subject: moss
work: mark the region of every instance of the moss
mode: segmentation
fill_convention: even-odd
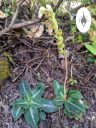
[[[10,74],[9,65],[9,63],[5,60],[0,60],[0,81],[2,81],[8,78]]]

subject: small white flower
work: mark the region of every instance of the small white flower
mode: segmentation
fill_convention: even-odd
[[[43,15],[46,9],[45,7],[40,7],[38,14],[38,18],[42,18]]]
[[[52,10],[52,9],[51,5],[47,4],[46,7],[46,9],[51,10]]]

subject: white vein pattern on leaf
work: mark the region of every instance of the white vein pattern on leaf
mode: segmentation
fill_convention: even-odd
[[[27,104],[27,102],[19,102],[21,103],[16,103],[22,105],[23,104]]]
[[[30,111],[33,122],[36,128],[37,125],[35,121],[35,118],[34,117],[32,108],[30,108]]]
[[[40,106],[42,106],[40,104],[33,101],[32,102],[32,103],[37,105]]]
[[[17,117],[19,112],[20,112],[21,108],[18,108],[16,113],[16,117]]]
[[[75,115],[79,118],[81,117],[78,115],[79,113],[74,112],[68,109],[68,112],[70,112]],[[80,114],[81,114],[81,113],[80,112]]]
[[[28,99],[29,101],[29,97],[26,91],[24,83],[23,82],[23,86],[24,92],[25,92]]]
[[[55,106],[43,104],[43,107],[51,108],[49,107],[53,108],[57,108]]]
[[[37,91],[39,92],[35,92],[37,93],[33,95],[33,99],[34,98],[39,94],[41,90]]]
[[[68,101],[67,102],[77,108],[83,112],[85,111],[76,105]]]

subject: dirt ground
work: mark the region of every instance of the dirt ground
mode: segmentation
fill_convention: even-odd
[[[18,120],[19,121],[14,122],[10,110],[10,103],[16,99],[20,95],[18,91],[18,86],[20,82],[22,79],[26,79],[30,84],[32,88],[36,86],[37,83],[41,81],[45,83],[46,85],[46,89],[44,97],[46,97],[50,99],[53,98],[54,94],[53,93],[52,82],[54,79],[59,80],[61,84],[62,83],[64,82],[65,74],[65,69],[62,65],[62,61],[58,58],[57,48],[56,47],[54,38],[48,35],[47,31],[43,33],[42,37],[36,39],[32,38],[32,39],[26,37],[21,33],[20,35],[20,31],[12,31],[9,35],[5,35],[0,38],[0,47],[5,51],[9,52],[13,59],[13,63],[10,63],[11,72],[11,76],[5,81],[1,84],[0,89],[0,98],[3,104],[0,110],[0,128],[30,128],[25,121],[23,117]],[[45,121],[41,121],[39,125],[39,128],[96,128],[96,64],[90,63],[87,62],[87,54],[86,49],[82,48],[80,48],[82,44],[76,44],[76,42],[73,46],[70,42],[66,42],[66,46],[69,51],[68,64],[68,81],[72,75],[75,80],[76,78],[77,82],[78,82],[76,86],[72,86],[68,84],[67,85],[68,87],[72,89],[72,88],[80,90],[81,92],[84,96],[89,106],[86,113],[83,117],[82,120],[78,121],[71,119],[64,115],[63,110],[59,112],[51,114],[47,114],[47,117]],[[66,39],[69,35],[69,33],[65,32],[65,30],[63,31],[66,36]],[[5,22],[1,22],[3,27],[4,23]],[[23,15],[22,19],[23,19],[25,15]],[[64,29],[64,25],[62,28]]]

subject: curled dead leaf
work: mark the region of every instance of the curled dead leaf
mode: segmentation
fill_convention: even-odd
[[[42,36],[44,29],[43,25],[38,26],[37,24],[36,26],[34,26],[28,31],[26,31],[26,33],[27,37],[32,38],[38,38]]]
[[[3,19],[7,17],[7,15],[0,10],[0,19]]]

